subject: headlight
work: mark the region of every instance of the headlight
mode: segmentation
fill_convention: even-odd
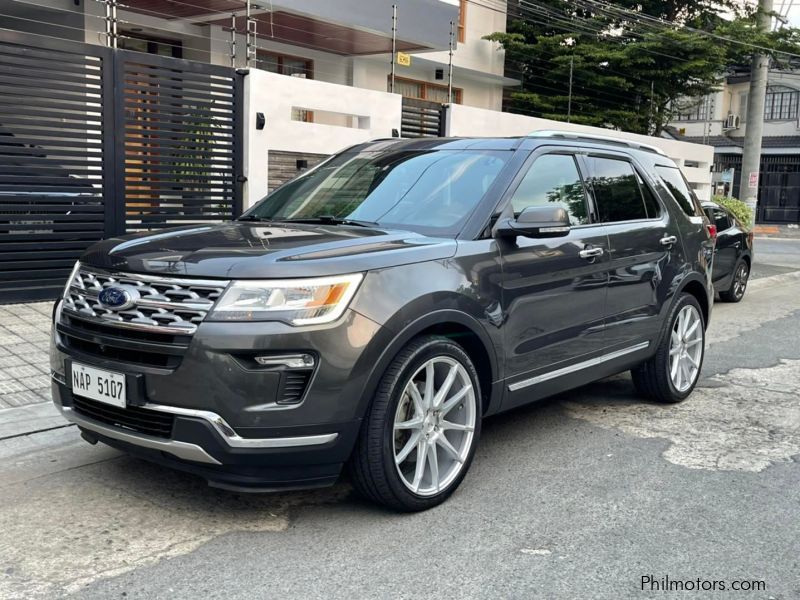
[[[364,275],[360,274],[317,278],[286,280],[235,281],[230,284],[207,319],[214,321],[284,321],[294,325],[306,325],[332,322],[341,316],[354,296]]]

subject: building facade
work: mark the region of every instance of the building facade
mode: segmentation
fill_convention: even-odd
[[[757,221],[763,223],[800,223],[800,73],[770,72],[765,111],[765,121],[758,198]],[[717,192],[740,197],[740,185],[743,144],[747,126],[747,107],[750,78],[748,72],[728,76],[719,91],[687,107],[673,122],[669,130],[676,139],[712,145],[715,149],[714,184]]]
[[[504,87],[518,83],[503,76],[504,54],[498,44],[484,40],[483,36],[506,28],[505,0],[487,0],[480,3],[464,0],[406,0],[399,4],[388,0],[335,0],[274,0],[258,3],[239,0],[128,0],[118,8],[115,0],[0,0],[2,28],[103,45],[108,43],[107,13],[112,5],[116,15],[115,44],[121,48],[221,65],[249,66],[280,74],[379,91],[391,90],[392,30],[396,33],[396,50],[412,55],[410,65],[395,65],[395,91],[405,97],[500,110]],[[452,96],[448,95],[449,54],[452,22],[453,66]]]

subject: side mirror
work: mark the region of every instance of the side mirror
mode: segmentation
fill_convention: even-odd
[[[498,224],[496,228],[496,234],[500,237],[516,237],[521,236],[533,238],[549,238],[566,236],[570,231],[570,222],[568,213],[564,208],[556,206],[535,206],[526,208],[516,219],[508,219]]]

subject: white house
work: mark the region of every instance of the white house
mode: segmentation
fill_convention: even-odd
[[[770,72],[765,111],[765,120],[759,192],[758,221],[765,223],[800,223],[800,73],[782,72]],[[747,109],[750,75],[746,72],[729,75],[719,91],[697,102],[672,122],[670,130],[677,139],[713,145],[715,149],[715,184],[719,189],[729,191],[738,198],[739,192],[743,141],[747,126]],[[723,181],[722,172],[734,168],[735,174],[731,183]]]

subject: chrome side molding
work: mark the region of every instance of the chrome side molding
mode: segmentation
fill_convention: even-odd
[[[508,385],[509,391],[515,391],[547,381],[602,364],[645,349],[649,347],[650,342],[643,342],[636,345],[590,359],[586,361],[565,367]]]

